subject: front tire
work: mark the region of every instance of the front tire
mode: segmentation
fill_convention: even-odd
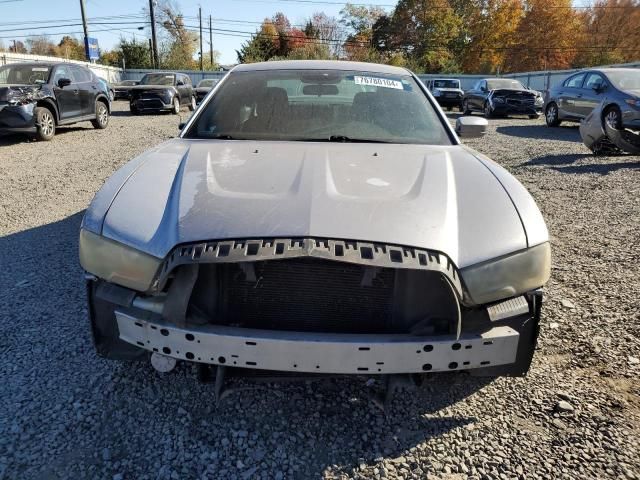
[[[556,127],[560,125],[561,121],[559,118],[558,108],[556,104],[552,102],[546,107],[545,116],[546,123],[548,127]]]
[[[108,109],[106,105],[103,101],[97,100],[95,109],[96,113],[96,119],[91,121],[95,129],[105,129],[109,122],[109,113]]]
[[[465,115],[471,115],[472,112],[471,111],[469,108],[468,101],[467,99],[464,99],[462,103],[461,110],[464,116]]]
[[[34,112],[35,114],[37,125],[36,138],[41,141],[50,141],[54,137],[56,128],[55,119],[54,115],[50,109],[43,107],[36,107]]]
[[[492,117],[493,115],[489,102],[485,102],[483,109],[484,116],[488,119]]]
[[[189,109],[190,111],[194,111],[195,110],[197,105],[195,96],[192,96],[191,99],[190,106],[189,104]]]
[[[622,130],[622,117],[620,109],[616,106],[611,106],[606,109],[603,115],[603,121],[609,126],[614,129],[618,130]]]
[[[173,100],[172,113],[176,115],[178,115],[180,112],[180,100],[176,95]]]

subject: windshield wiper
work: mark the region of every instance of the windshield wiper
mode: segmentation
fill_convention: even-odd
[[[368,139],[358,138],[353,138],[343,135],[331,135],[328,139],[329,142],[350,143],[391,143],[383,140]]]

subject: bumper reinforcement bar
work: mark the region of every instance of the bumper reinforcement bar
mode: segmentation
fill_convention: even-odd
[[[482,334],[463,334],[457,339],[453,336],[421,337],[402,334],[345,334],[260,330],[213,325],[178,328],[161,320],[153,321],[143,320],[117,310],[116,315],[120,337],[124,341],[149,351],[156,352],[178,359],[210,364],[266,370],[342,374],[385,374],[451,371],[510,364],[515,362],[519,338],[518,331],[506,326],[495,327]]]

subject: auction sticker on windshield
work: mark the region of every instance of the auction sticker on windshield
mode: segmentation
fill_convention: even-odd
[[[354,81],[356,85],[374,86],[386,88],[400,89],[401,91],[403,88],[402,84],[400,81],[383,78],[374,77],[358,76],[354,76]]]

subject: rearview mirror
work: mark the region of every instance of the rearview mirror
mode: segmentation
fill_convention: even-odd
[[[488,121],[483,118],[467,116],[457,118],[456,123],[455,130],[458,136],[462,138],[475,138],[483,136],[486,132]]]
[[[333,84],[312,84],[310,85],[305,85],[303,88],[303,94],[306,95],[320,96],[325,95],[338,95],[339,91],[337,86]]]
[[[64,87],[69,85],[72,83],[70,79],[68,78],[60,78],[57,83],[58,87],[60,88],[64,88]]]

